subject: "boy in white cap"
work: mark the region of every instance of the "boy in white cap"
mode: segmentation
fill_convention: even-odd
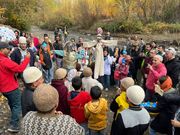
[[[84,130],[74,119],[67,115],[64,115],[60,112],[56,112],[56,109],[58,105],[59,100],[59,96],[57,90],[53,87],[50,85],[46,84],[42,84],[36,88],[33,95],[33,100],[36,107],[38,111],[36,112],[30,112],[24,117],[22,127],[23,125],[23,135],[32,135],[30,134],[36,135],[34,134],[43,135],[82,135],[84,134]]]
[[[120,89],[118,92],[118,93],[112,102],[110,106],[110,108],[114,113],[114,119],[115,117],[116,115],[117,117],[117,114],[125,109],[127,109],[129,106],[129,104],[126,98],[126,91],[129,87],[134,85],[134,81],[131,77],[127,77],[125,78],[124,78],[121,80]],[[120,90],[120,94],[119,92]]]
[[[36,108],[33,102],[33,95],[34,91],[36,88],[38,86],[43,83],[44,79],[43,80],[42,72],[36,67],[29,67],[25,69],[23,73],[23,77],[25,84],[25,88],[23,92],[22,93],[21,101],[22,107],[22,114],[23,118],[29,111],[36,111]]]
[[[127,96],[127,99],[129,103],[130,104],[128,109],[126,109],[119,113],[115,121],[113,122],[111,130],[111,135],[143,135],[144,133],[147,129],[150,121],[150,117],[148,111],[143,108],[140,107],[140,105],[144,99],[145,95],[144,91],[140,86],[136,85],[129,87],[126,92]]]
[[[55,72],[55,78],[52,80],[51,85],[55,88],[56,88],[57,91],[59,95],[59,103],[56,110],[59,111],[60,111],[64,114],[67,114],[68,116],[69,112],[69,107],[67,99],[68,95],[68,89],[65,85],[64,82],[66,78],[67,74],[67,70],[63,68],[58,68]]]
[[[98,86],[102,91],[103,89],[103,87],[101,83],[97,80],[92,78],[92,73],[93,75],[91,68],[87,67],[85,69],[84,67],[83,74],[84,77],[82,79],[82,87],[85,91],[90,92],[90,91],[93,86]]]

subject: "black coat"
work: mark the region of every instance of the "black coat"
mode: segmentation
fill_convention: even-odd
[[[176,111],[177,111],[178,107],[178,105],[172,103],[169,99],[174,97],[174,96],[178,94],[178,91],[173,91],[169,93],[164,93],[164,94],[160,99],[157,104],[157,107],[155,108],[146,108],[149,112],[158,113],[159,113],[151,123],[150,127],[156,131],[164,134],[172,135],[172,130],[171,119],[174,119]]]
[[[11,54],[10,56],[11,60],[12,60],[18,64],[21,64],[21,57],[22,59],[21,53],[19,49],[20,48],[16,48]],[[29,54],[30,52],[31,58],[30,56],[30,61],[29,65],[32,66],[34,66],[35,60],[35,56],[33,52],[31,51],[33,50],[28,49]]]
[[[37,111],[37,110],[33,102],[33,94],[34,90],[30,89],[31,88],[26,87],[23,92],[22,94],[21,101],[22,110],[22,114],[23,118],[29,111]]]
[[[180,91],[176,94],[172,94],[174,93],[166,95],[165,94],[165,98],[172,104],[175,104],[179,106],[180,108]],[[174,135],[180,135],[180,128],[175,128],[175,130]]]
[[[173,87],[176,88],[176,84],[177,85],[179,80],[178,79],[178,78],[180,74],[180,61],[175,58],[171,60],[166,62],[165,65],[167,69],[167,75],[171,77],[173,83]]]

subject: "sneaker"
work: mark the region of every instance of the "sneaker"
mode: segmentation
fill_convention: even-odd
[[[8,131],[14,133],[16,133],[20,131],[19,127],[10,126],[7,130]]]

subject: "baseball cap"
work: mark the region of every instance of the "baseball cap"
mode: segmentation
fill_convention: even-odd
[[[172,47],[170,47],[164,51],[169,52],[170,52],[174,55],[176,55],[176,50]]]
[[[4,42],[0,42],[0,49],[2,49],[6,48],[11,49],[13,47],[8,44],[9,43]]]

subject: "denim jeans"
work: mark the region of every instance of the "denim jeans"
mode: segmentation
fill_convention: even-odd
[[[79,125],[83,127],[85,131],[85,135],[89,135],[89,131],[87,123],[82,123]]]
[[[2,94],[8,99],[8,103],[11,110],[11,116],[10,125],[15,127],[19,127],[19,123],[22,111],[21,106],[21,93],[19,89],[16,89],[10,92],[4,93]]]
[[[44,82],[47,83],[51,83],[51,82],[54,77],[54,66],[52,66],[51,69],[48,70],[42,69],[44,78]]]
[[[105,135],[105,129],[100,130],[96,131],[96,130],[89,129],[89,135]]]
[[[156,131],[150,127],[149,128],[149,135],[156,135]]]
[[[110,75],[104,75],[103,78],[103,84],[104,88],[108,88],[109,90],[110,86]]]

